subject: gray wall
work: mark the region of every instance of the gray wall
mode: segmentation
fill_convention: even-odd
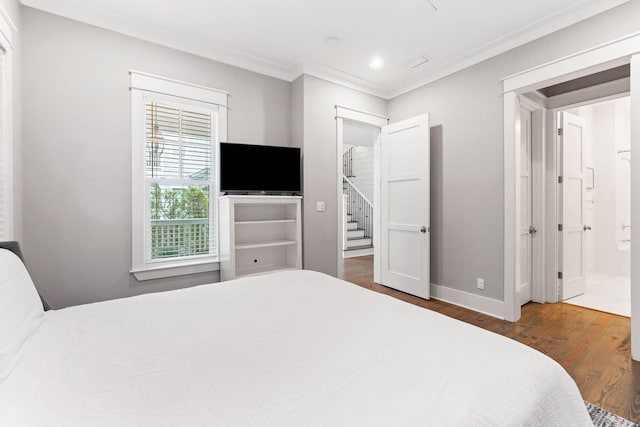
[[[501,77],[639,30],[640,1],[634,0],[620,7],[391,100],[390,102],[306,75],[289,83],[23,7],[22,11],[23,93],[23,133],[22,156],[24,249],[35,279],[56,307],[193,285],[218,280],[217,273],[139,283],[128,274],[131,265],[130,230],[130,113],[127,70],[136,69],[230,91],[229,140],[300,146],[303,150],[304,178],[304,266],[310,269],[337,274],[335,103],[391,116],[393,122],[428,111],[432,121],[432,283],[499,299],[503,299],[503,185]],[[486,291],[476,290],[476,277],[486,278]],[[326,212],[315,212],[315,201],[325,200]]]
[[[640,1],[632,0],[624,5],[432,83],[389,101],[389,114],[393,122],[424,112],[431,112],[432,139],[435,135],[432,146],[432,242],[432,283],[501,300],[503,296],[503,109],[501,94],[501,78],[526,69],[640,30]],[[485,278],[485,291],[476,288],[476,277]]]
[[[337,275],[337,251],[338,247],[337,234],[337,160],[335,108],[336,104],[384,115],[387,113],[387,102],[383,99],[338,85],[310,76],[301,76],[303,88],[303,143],[304,193],[305,201],[303,210],[304,224],[304,268]],[[316,201],[325,201],[325,212],[316,212]],[[301,83],[296,81],[296,86]]]
[[[291,145],[291,87],[289,83],[31,9],[22,8],[23,98],[24,253],[34,279],[55,308],[94,301],[110,299],[148,292],[179,288],[218,280],[217,273],[139,282],[131,275],[131,175],[129,70],[134,69],[229,91],[228,138],[232,141]]]

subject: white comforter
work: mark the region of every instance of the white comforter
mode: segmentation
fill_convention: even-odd
[[[534,350],[509,339],[319,273],[292,271],[197,287],[51,311],[24,348],[19,363],[0,385],[0,426],[354,426],[592,426],[575,383],[558,364]]]

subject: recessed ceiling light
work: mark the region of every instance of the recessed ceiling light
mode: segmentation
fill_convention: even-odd
[[[374,69],[381,68],[384,64],[382,57],[378,56],[374,56],[369,62],[369,67]]]

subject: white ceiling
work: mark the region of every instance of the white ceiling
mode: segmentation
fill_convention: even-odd
[[[430,0],[437,10],[426,0],[182,0],[21,0],[24,5],[276,77],[290,81],[305,73],[343,84],[386,98],[390,98],[628,1],[622,0]],[[414,70],[406,65],[424,54],[432,60]],[[384,58],[385,66],[374,70],[367,65],[374,54]],[[331,36],[341,40],[336,45],[325,42]]]

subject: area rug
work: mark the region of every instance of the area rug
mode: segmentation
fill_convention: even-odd
[[[585,401],[585,404],[595,427],[638,427],[638,424],[632,422],[595,405]]]

